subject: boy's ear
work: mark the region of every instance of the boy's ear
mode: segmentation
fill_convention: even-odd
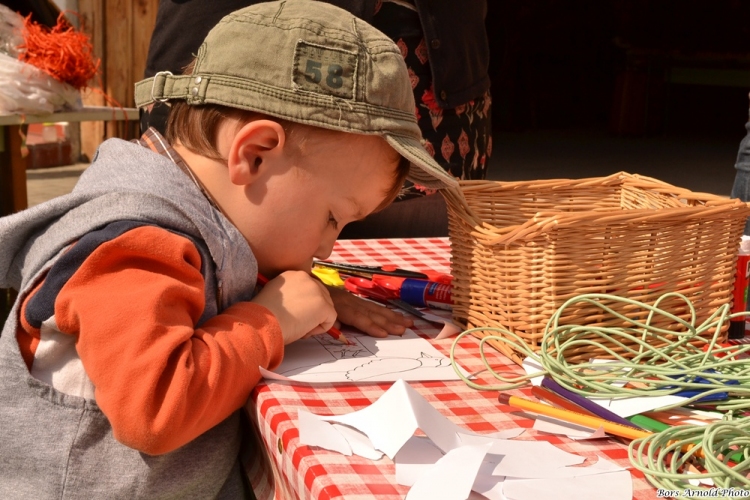
[[[229,177],[232,183],[238,185],[246,185],[251,183],[265,171],[264,164],[269,157],[283,149],[285,141],[285,131],[279,123],[271,120],[255,120],[244,125],[236,132],[232,141],[227,160]]]

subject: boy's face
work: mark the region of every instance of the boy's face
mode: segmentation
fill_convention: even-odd
[[[374,211],[383,201],[392,186],[399,158],[396,152],[380,137],[340,133],[315,135],[306,141],[304,153],[292,154],[287,151],[265,157],[267,176],[247,186],[245,194],[252,205],[245,229],[241,228],[257,258],[260,272],[270,277],[286,270],[310,270],[313,258],[324,259],[329,257],[336,239],[345,224],[362,218]]]

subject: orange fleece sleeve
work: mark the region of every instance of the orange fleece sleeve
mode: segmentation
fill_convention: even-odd
[[[61,331],[78,335],[77,349],[87,373],[94,385],[96,401],[111,423],[115,438],[126,445],[149,454],[163,454],[186,444],[225,419],[244,404],[260,378],[259,367],[274,368],[283,358],[283,339],[278,322],[268,309],[250,302],[239,302],[195,328],[204,308],[204,283],[199,252],[189,239],[154,226],[143,226],[129,231],[95,249],[61,290],[55,304],[55,318]]]

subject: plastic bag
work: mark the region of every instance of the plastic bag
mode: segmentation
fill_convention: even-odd
[[[58,81],[34,66],[24,63],[4,54],[0,54],[0,114],[37,114],[50,113],[67,109],[80,109],[82,105],[79,92],[72,86]]]
[[[0,4],[0,54],[6,54],[15,57],[18,53],[17,47],[23,43],[22,29],[23,25],[23,17],[4,5]]]

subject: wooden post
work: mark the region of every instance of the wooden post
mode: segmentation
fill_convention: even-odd
[[[22,154],[22,141],[20,132],[28,127],[17,125],[0,126],[0,165],[10,165],[10,168],[0,168],[0,216],[10,214],[25,209],[27,205],[26,166],[26,159]]]
[[[104,0],[79,0],[78,5],[81,22],[81,30],[89,35],[94,51],[94,56],[101,59],[99,74],[90,85],[104,91],[104,73],[107,61],[103,58],[105,44],[104,35]],[[81,154],[90,160],[101,142],[105,139],[104,122],[86,122],[80,124],[81,136]],[[96,106],[105,106],[105,100],[102,93],[87,89],[83,94],[83,101],[85,105]]]
[[[91,86],[98,87],[121,106],[130,107],[134,106],[134,84],[143,78],[148,47],[155,22],[159,0],[79,0],[79,8],[83,25],[82,29],[91,37],[95,55],[101,58],[100,82],[93,82]],[[88,158],[92,157],[96,149],[103,140],[109,137],[131,138],[137,135],[138,124],[131,121],[127,125],[121,122],[94,122],[81,124],[81,150]],[[100,92],[88,91],[84,97],[84,103],[88,105],[118,105],[113,102],[106,102]]]
[[[132,65],[133,55],[133,35],[132,31],[133,21],[131,13],[133,9],[133,0],[109,0],[106,4],[105,16],[106,22],[106,40],[105,55],[107,63],[105,71],[106,91],[116,102],[125,107],[132,106],[133,100],[134,69]],[[106,126],[106,137],[118,137],[127,138],[124,128],[116,122],[108,122]]]

